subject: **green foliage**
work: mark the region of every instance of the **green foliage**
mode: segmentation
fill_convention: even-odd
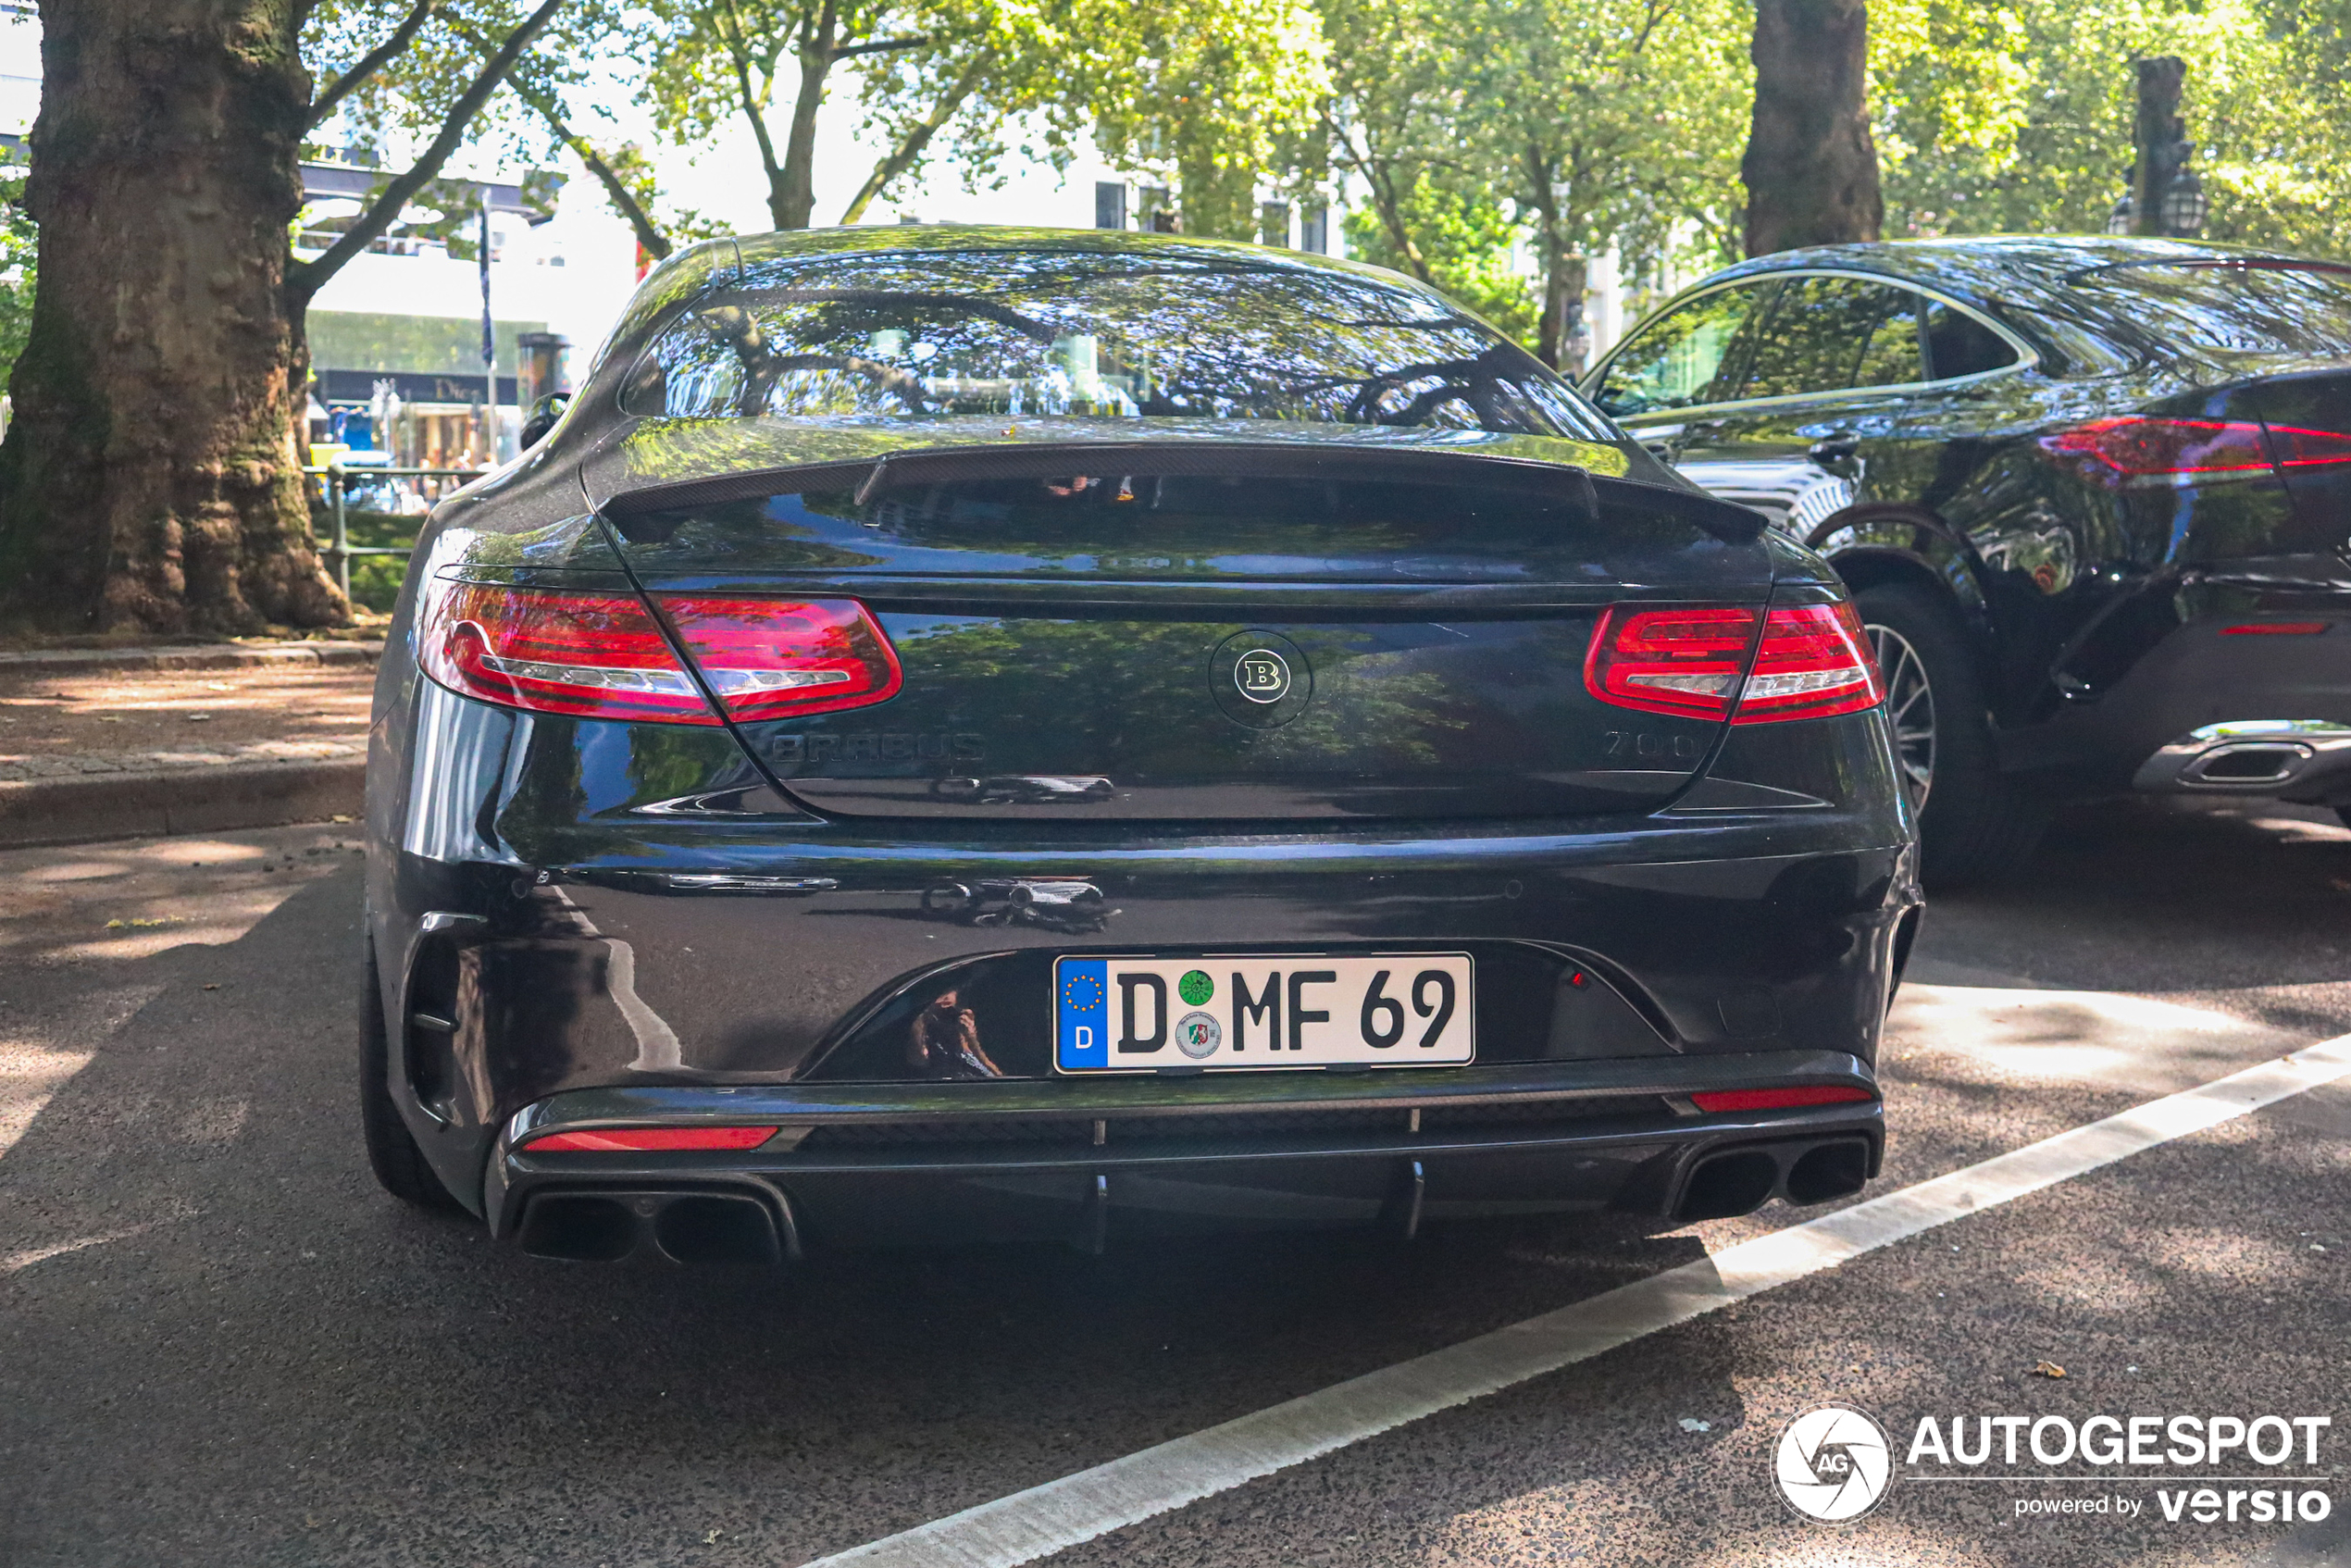
[[[1733,0],[1320,0],[1335,89],[1323,116],[1336,159],[1370,187],[1370,207],[1350,220],[1350,236],[1368,255],[1437,282],[1523,334],[1548,358],[1568,350],[1587,257],[1613,243],[1636,259],[1738,230],[1737,160],[1752,82],[1745,51],[1752,13]],[[1533,254],[1537,279],[1518,282],[1510,258],[1514,247]]]
[[[2204,237],[2338,255],[2351,252],[2351,193],[2339,172],[2351,144],[2351,52],[2345,6],[2284,0],[2046,0],[1993,8],[1960,0],[1883,0],[1872,8],[1872,107],[1885,180],[1888,235],[2099,230],[2128,183],[2136,56],[2179,55],[2188,66],[2183,107],[2211,208]]]
[[[29,339],[37,272],[38,230],[24,205],[25,177],[20,170],[0,179],[0,386],[6,386],[8,372],[23,351]]]
[[[1180,183],[1188,231],[1249,238],[1258,178],[1281,161],[1286,135],[1307,125],[1324,83],[1321,37],[1306,0],[1171,0],[1148,7],[1110,0],[652,0],[633,14],[631,53],[650,62],[640,93],[665,136],[680,146],[702,143],[739,118],[753,131],[767,171],[771,218],[781,229],[823,220],[812,208],[814,128],[838,75],[854,83],[860,124],[886,150],[840,220],[856,221],[873,200],[907,186],[941,150],[951,151],[971,189],[1000,182],[997,171],[1014,155],[1065,166],[1088,133],[1115,164]]]
[[[353,603],[378,613],[388,613],[393,606],[409,561],[406,554],[354,556],[350,569]],[[352,546],[365,548],[413,546],[420,518],[354,508],[346,512],[346,536]],[[313,536],[322,552],[331,541],[331,516],[314,517]]]
[[[1523,238],[1523,228],[1508,206],[1489,192],[1466,191],[1444,182],[1434,170],[1425,172],[1399,200],[1399,217],[1422,253],[1422,265],[1416,268],[1375,211],[1363,207],[1347,214],[1345,230],[1350,255],[1401,271],[1415,272],[1517,339],[1533,342],[1539,307],[1535,280],[1515,266],[1514,247]]]

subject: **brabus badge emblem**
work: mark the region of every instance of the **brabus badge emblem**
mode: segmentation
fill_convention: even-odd
[[[1291,674],[1287,664],[1278,653],[1261,647],[1243,653],[1235,666],[1234,677],[1239,694],[1253,703],[1268,705],[1278,702],[1290,691]]]

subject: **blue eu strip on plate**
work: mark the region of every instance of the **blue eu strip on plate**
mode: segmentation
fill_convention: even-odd
[[[1110,1064],[1107,993],[1107,961],[1064,959],[1056,965],[1056,1063],[1062,1071],[1101,1070]]]

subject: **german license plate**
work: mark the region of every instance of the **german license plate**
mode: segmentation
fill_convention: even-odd
[[[1174,1067],[1217,1071],[1348,1065],[1413,1066],[1469,1064],[1474,1059],[1473,961],[1463,953],[1399,953],[1367,956],[1090,957],[1059,959],[1054,973],[1055,1067],[1061,1073],[1147,1072]]]

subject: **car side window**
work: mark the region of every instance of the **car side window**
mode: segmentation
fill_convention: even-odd
[[[1946,380],[2001,368],[2017,362],[2019,354],[2004,338],[1971,316],[1938,302],[1929,301],[1925,316],[1925,336],[1928,373],[1931,380]]]
[[[1875,291],[1883,296],[1883,308],[1864,348],[1852,384],[1858,388],[1918,382],[1925,379],[1921,312],[1927,302],[1920,295],[1908,290],[1887,288]]]
[[[1849,278],[1809,277],[1790,280],[1757,336],[1753,364],[1737,394],[1741,399],[1799,395],[1921,380],[1913,296],[1907,291]]]
[[[1744,359],[1748,330],[1778,284],[1771,283],[1721,289],[1694,300],[1648,324],[1613,357],[1593,399],[1602,411],[1617,417],[1726,401]]]

